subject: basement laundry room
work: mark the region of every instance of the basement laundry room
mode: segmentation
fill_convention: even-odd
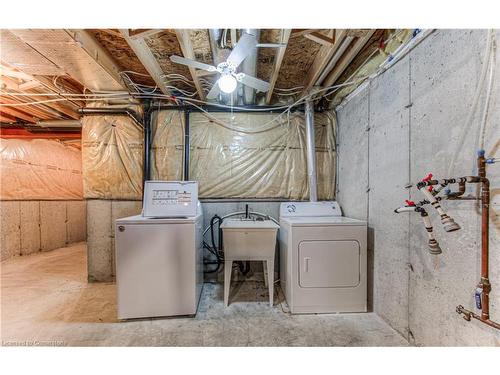
[[[109,22],[109,27],[57,28],[1,27],[0,72],[1,343],[4,348],[24,346],[75,347],[500,347],[500,70],[500,31],[487,25],[481,28],[410,28],[359,28],[339,26],[303,28],[301,23],[285,27],[234,28],[186,27],[111,28],[120,23]]]

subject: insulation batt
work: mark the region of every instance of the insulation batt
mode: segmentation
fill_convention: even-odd
[[[309,190],[307,177],[305,119],[303,114],[297,113],[281,116],[278,120],[276,114],[242,113],[190,113],[190,180],[199,181],[199,197],[204,198],[277,198],[299,200],[309,198]],[[163,111],[158,114],[158,120],[154,129],[152,173],[153,178],[163,180],[182,180],[183,140],[183,116],[181,112]],[[335,182],[335,119],[332,113],[315,114],[316,150],[319,199],[333,199]]]
[[[2,139],[0,143],[0,164],[1,178],[0,199],[5,200],[57,200],[82,199],[83,195],[82,174],[82,158],[80,150],[74,147],[65,145],[55,140],[39,139],[28,140],[16,139]]]
[[[82,120],[82,142],[83,176],[84,198],[141,200],[142,196],[143,152],[143,129],[127,116],[85,116]]]

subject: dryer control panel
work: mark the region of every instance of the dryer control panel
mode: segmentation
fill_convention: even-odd
[[[143,217],[189,217],[196,216],[198,199],[198,183],[194,181],[145,181],[143,205]]]
[[[339,205],[336,201],[322,201],[320,202],[287,202],[281,203],[280,208],[280,217],[293,217],[326,216],[342,216],[341,209]]]

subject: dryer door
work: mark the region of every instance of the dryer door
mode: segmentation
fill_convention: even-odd
[[[353,240],[348,240],[312,241],[311,240],[299,242],[299,285],[303,288],[327,288],[356,287],[360,281],[360,246],[358,242]]]

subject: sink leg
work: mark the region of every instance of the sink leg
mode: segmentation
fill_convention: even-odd
[[[267,265],[267,261],[263,261],[263,265],[264,281],[265,287],[268,287],[268,274]]]
[[[269,294],[270,304],[271,308],[273,306],[274,288],[274,259],[266,261],[267,265],[267,275]]]
[[[225,274],[224,281],[224,306],[227,307],[228,305],[229,294],[232,270],[232,265],[233,261],[229,260],[226,260],[224,266],[224,276]]]

